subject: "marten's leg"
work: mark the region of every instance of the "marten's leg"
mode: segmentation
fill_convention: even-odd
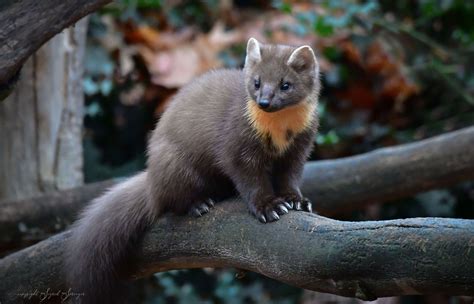
[[[224,177],[212,173],[212,168],[206,167],[189,157],[183,157],[180,148],[173,143],[164,138],[153,147],[153,153],[150,152],[148,166],[149,190],[153,199],[158,205],[160,213],[169,212],[180,214],[184,214],[188,213],[195,216],[201,216],[207,213],[213,207],[216,200],[222,198],[222,191],[229,191],[228,180]]]
[[[293,144],[288,151],[286,151],[284,155],[274,163],[272,174],[272,181],[276,195],[281,198],[286,202],[290,204],[293,209],[298,210],[312,212],[312,204],[309,199],[305,198],[300,191],[300,184],[305,162],[310,152],[312,146],[311,141],[313,137],[308,134],[303,133],[296,137]]]
[[[279,219],[281,215],[288,213],[288,209],[290,205],[286,203],[282,198],[276,197],[267,168],[263,162],[260,162],[256,159],[246,158],[252,161],[241,161],[238,159],[231,163],[228,163],[226,168],[228,177],[229,176],[243,200],[247,203],[249,210],[260,222],[265,223],[275,221]]]

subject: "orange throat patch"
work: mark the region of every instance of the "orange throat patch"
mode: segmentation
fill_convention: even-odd
[[[296,105],[274,112],[265,112],[258,107],[255,101],[249,100],[246,107],[246,114],[253,128],[255,129],[257,136],[264,140],[268,137],[279,153],[284,153],[293,141],[294,136],[302,132],[310,127],[314,116],[314,112],[316,107],[316,103],[310,103],[305,101],[301,102]]]

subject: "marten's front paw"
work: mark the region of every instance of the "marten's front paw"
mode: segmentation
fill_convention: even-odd
[[[312,204],[310,200],[297,194],[287,194],[282,196],[283,200],[288,203],[291,207],[290,209],[293,209],[299,211],[306,211],[311,213],[312,211]]]
[[[257,218],[260,222],[264,223],[276,221],[280,218],[280,215],[287,214],[289,209],[291,209],[291,206],[281,198],[277,197],[268,197],[260,201],[251,203],[250,206],[250,210]]]
[[[210,211],[210,208],[214,207],[214,201],[211,199],[207,199],[207,200],[200,202],[198,202],[192,205],[188,213],[196,217],[200,217]]]

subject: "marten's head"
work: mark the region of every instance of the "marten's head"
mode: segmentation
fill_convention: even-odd
[[[248,97],[246,108],[246,114],[251,125],[256,130],[256,134],[265,140],[270,139],[277,152],[284,153],[293,141],[294,136],[313,126],[317,126],[317,117],[316,113],[317,101],[320,88],[319,73],[319,66],[313,51],[310,46],[293,47],[278,45],[267,45],[259,43],[256,39],[252,38],[248,41],[247,50],[247,55],[244,69],[246,86]]]
[[[268,45],[260,43],[255,38],[250,38],[247,45],[247,53],[245,63],[246,87],[248,95],[252,101],[262,110],[266,112],[273,112],[307,101],[308,97],[318,95],[320,86],[319,79],[319,66],[313,51],[310,46],[293,47],[281,45]]]

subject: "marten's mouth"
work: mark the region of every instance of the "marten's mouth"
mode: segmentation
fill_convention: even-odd
[[[282,109],[282,108],[273,107],[263,108],[259,107],[259,109],[265,112],[270,113],[276,112]]]
[[[269,102],[264,103],[260,102],[256,101],[258,102],[256,102],[259,109],[265,112],[266,112],[270,113],[275,112],[282,109],[282,107],[280,107],[273,105]]]

